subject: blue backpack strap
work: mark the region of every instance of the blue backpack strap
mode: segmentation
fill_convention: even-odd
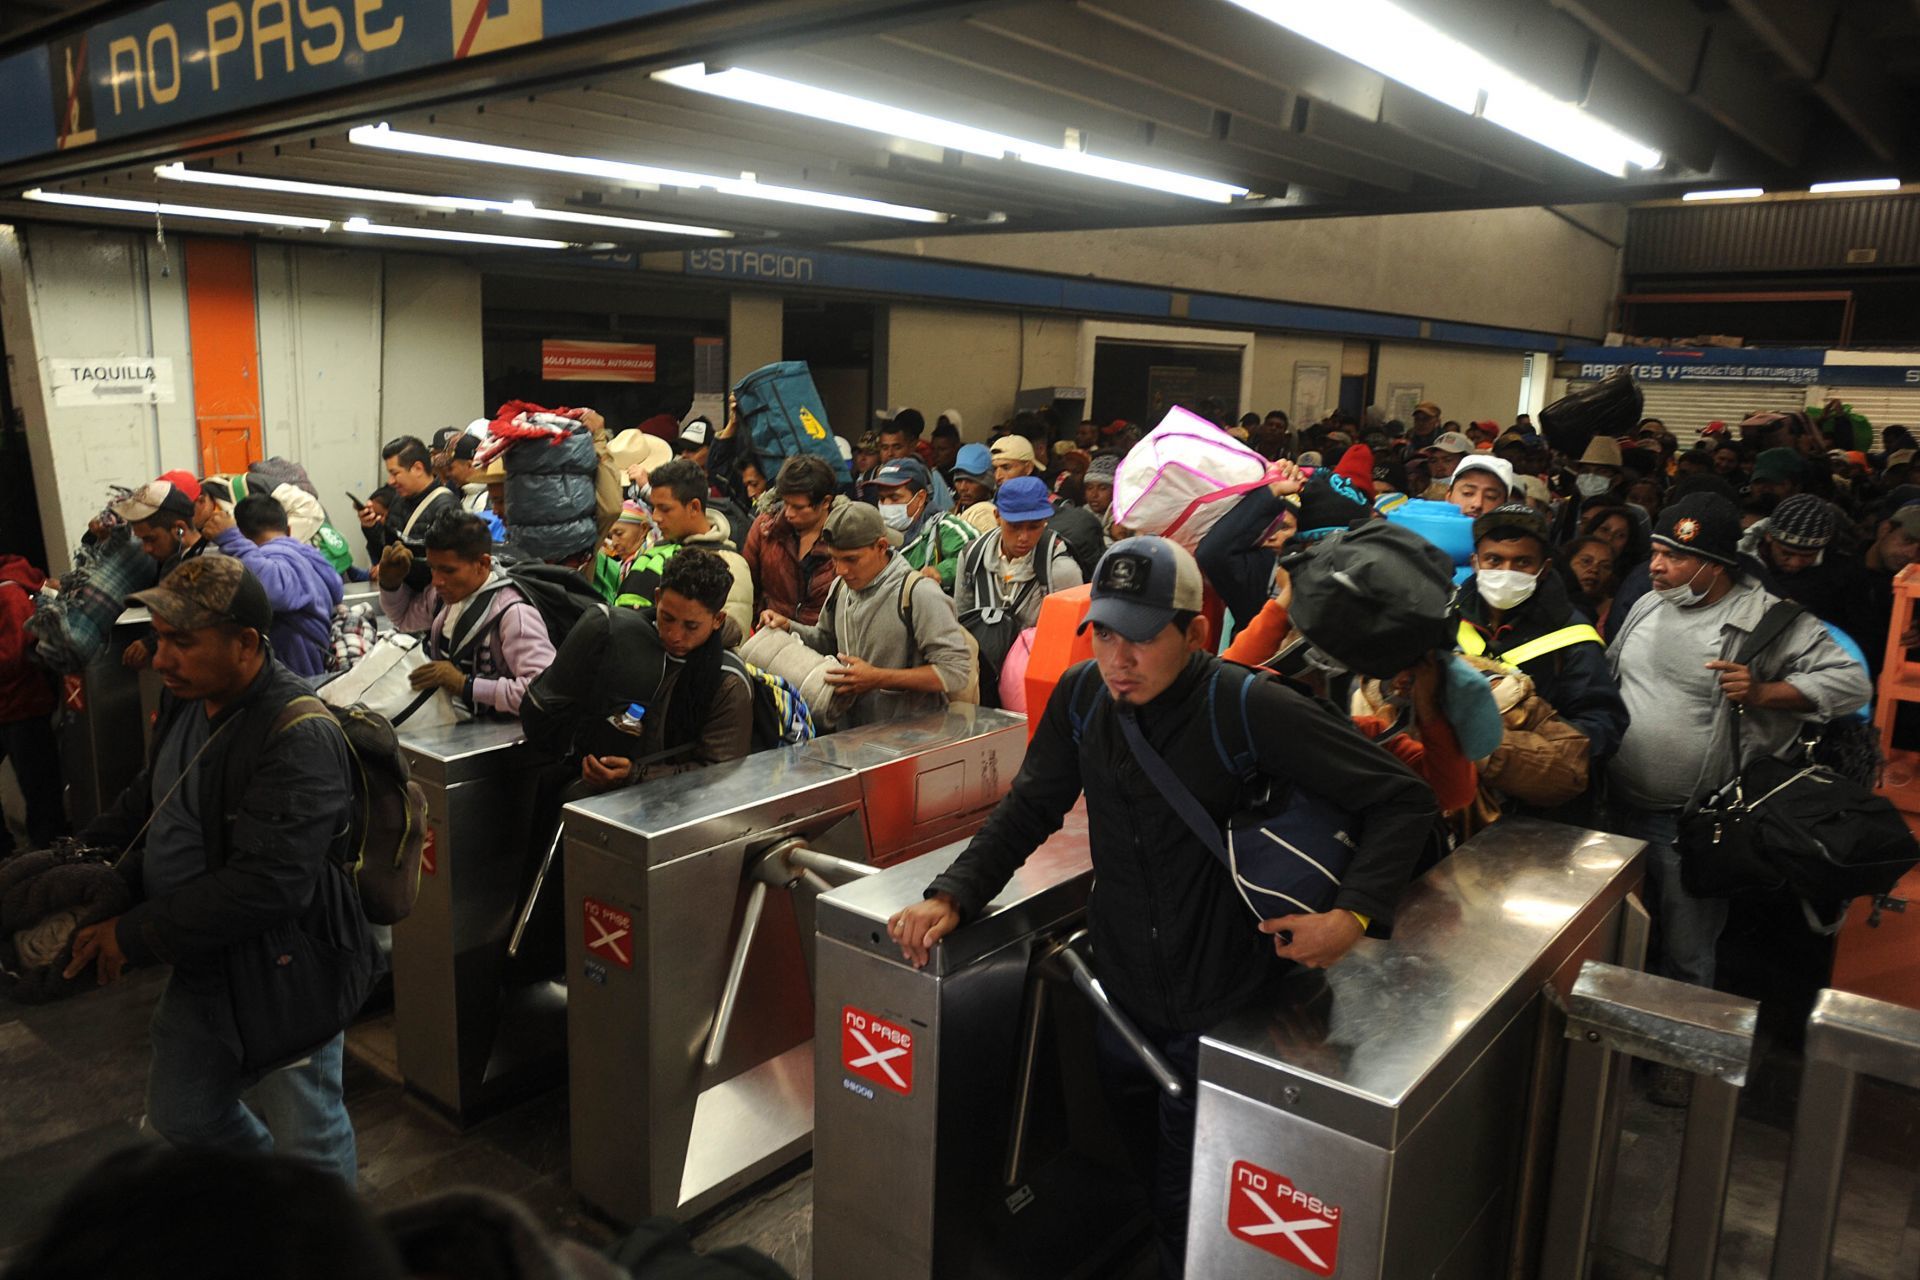
[[[1221,661],[1216,667],[1209,685],[1209,715],[1216,752],[1223,766],[1231,775],[1242,778],[1250,777],[1257,768],[1257,752],[1251,736],[1249,704],[1250,690],[1261,677],[1260,671]],[[1223,727],[1222,704],[1217,696],[1222,681],[1230,671],[1238,676],[1238,689],[1228,688],[1225,701],[1227,725]],[[1229,753],[1229,743],[1236,749]]]
[[[1069,715],[1073,741],[1078,744],[1105,688],[1104,682],[1099,678],[1097,664],[1093,662],[1086,662],[1075,677],[1069,700]]]

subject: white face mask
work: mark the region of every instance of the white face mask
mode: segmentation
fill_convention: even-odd
[[[905,503],[882,503],[877,506],[886,527],[899,531],[904,531],[910,527],[909,505]]]
[[[1687,582],[1666,588],[1654,588],[1653,592],[1662,602],[1682,608],[1696,607],[1704,602],[1710,588],[1695,588],[1693,584],[1706,567],[1703,563]]]
[[[1514,608],[1532,596],[1538,586],[1538,578],[1531,574],[1514,570],[1481,570],[1476,573],[1476,587],[1483,600],[1494,609],[1505,610]]]
[[[1597,474],[1580,474],[1575,477],[1575,488],[1582,497],[1595,497],[1606,493],[1612,488],[1612,482],[1608,477]]]

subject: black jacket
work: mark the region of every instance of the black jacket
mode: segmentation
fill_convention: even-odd
[[[1048,522],[1048,526],[1065,544],[1081,571],[1083,582],[1092,582],[1096,566],[1106,548],[1106,536],[1100,517],[1084,507],[1056,501],[1055,512]]]
[[[432,580],[421,545],[429,529],[440,520],[463,512],[459,491],[437,480],[420,493],[410,498],[397,496],[384,522],[363,530],[371,562],[376,571],[382,554],[389,544],[406,542],[413,553],[414,559],[405,581],[416,592],[425,590]],[[413,514],[437,490],[446,492],[452,499],[436,499],[438,509],[415,526],[410,539],[403,538],[402,534]]]
[[[193,781],[206,848],[206,872],[160,898],[143,898],[143,845],[134,845],[116,865],[136,900],[116,925],[116,939],[132,964],[164,962],[197,988],[227,989],[249,1066],[263,1066],[321,1043],[346,1024],[371,980],[376,960],[352,884],[336,862],[345,842],[352,792],[345,737],[331,720],[311,719],[275,730],[275,723],[290,700],[311,692],[307,683],[271,658],[242,697],[215,717]],[[80,834],[85,844],[119,850],[133,842],[153,810],[151,769],[142,771],[114,803]],[[163,697],[158,734],[164,736],[181,716],[204,714],[202,703]],[[263,1049],[282,1032],[307,1042]]]
[[[1282,966],[1224,869],[1152,785],[1125,743],[1111,698],[1098,697],[1076,747],[1070,705],[1078,677],[1090,663],[1068,670],[1050,699],[1012,788],[965,851],[927,891],[950,893],[965,918],[975,917],[1033,851],[1054,833],[1084,790],[1096,882],[1089,914],[1097,970],[1111,998],[1149,1028],[1171,1032],[1201,1030],[1256,996]],[[1388,933],[1395,905],[1422,855],[1437,810],[1428,786],[1328,707],[1274,681],[1260,681],[1251,688],[1248,719],[1261,771],[1333,798],[1363,819],[1359,845],[1334,906],[1368,915],[1376,936]],[[1223,822],[1247,803],[1243,785],[1221,766],[1208,714],[1207,685],[1220,660],[1196,653],[1171,687],[1138,711],[1142,731],[1214,817]]]
[[[1277,556],[1258,541],[1286,506],[1266,486],[1240,496],[1213,525],[1194,550],[1201,571],[1232,615],[1235,636],[1260,614],[1267,601]]]
[[[1603,763],[1617,750],[1630,720],[1601,644],[1587,640],[1520,663],[1518,668],[1531,679],[1537,692],[1571,725],[1588,737],[1592,762]],[[1489,625],[1490,608],[1477,590],[1477,575],[1462,583],[1456,597],[1456,612],[1487,640],[1486,657],[1499,658],[1503,652],[1565,627],[1592,624],[1571,604],[1559,575],[1549,572],[1541,574],[1534,595],[1506,614],[1498,630]]]

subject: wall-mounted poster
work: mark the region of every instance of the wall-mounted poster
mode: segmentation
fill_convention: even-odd
[[[1425,398],[1424,384],[1391,384],[1386,405],[1388,420],[1397,420],[1411,427],[1413,418],[1414,407]]]
[[[1324,417],[1329,408],[1328,397],[1331,375],[1330,365],[1325,362],[1296,362],[1294,368],[1292,399],[1290,412],[1293,428],[1299,430],[1312,426]]]

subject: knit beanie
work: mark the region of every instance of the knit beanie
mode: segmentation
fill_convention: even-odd
[[[1793,550],[1812,551],[1824,549],[1831,542],[1835,529],[1834,509],[1825,501],[1810,493],[1786,498],[1767,519],[1767,534],[1775,541]]]
[[[1355,444],[1346,449],[1342,454],[1338,465],[1334,468],[1335,474],[1347,479],[1363,497],[1370,500],[1374,493],[1373,473],[1375,464],[1372,449],[1364,444]]]

